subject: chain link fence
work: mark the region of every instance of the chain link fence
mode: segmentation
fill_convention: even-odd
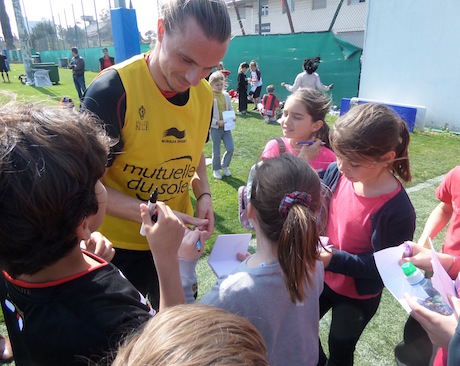
[[[282,34],[308,32],[332,32],[362,49],[364,38],[364,32],[367,16],[367,5],[366,0],[227,0],[228,7],[232,23],[232,36],[239,36],[262,34]]]

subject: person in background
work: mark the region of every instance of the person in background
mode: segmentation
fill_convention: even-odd
[[[247,95],[248,80],[246,74],[249,68],[249,64],[246,62],[242,62],[239,67],[238,72],[238,82],[237,86],[238,98],[238,114],[247,114],[247,108],[248,100],[247,102],[248,94]]]
[[[370,103],[355,106],[337,120],[330,134],[331,145],[337,157],[337,163],[330,164],[322,180],[332,193],[325,196],[329,202],[328,211],[328,219],[325,233],[332,248],[322,249],[320,256],[325,268],[325,286],[320,298],[320,318],[332,308],[332,319],[328,338],[329,359],[325,354],[321,346],[319,366],[352,366],[354,362],[354,353],[356,345],[363,331],[378,309],[383,287],[383,283],[376,266],[373,253],[382,249],[399,245],[407,240],[412,240],[415,229],[415,211],[408,196],[401,183],[395,176],[396,173],[404,183],[411,179],[408,151],[410,136],[406,123],[387,107],[383,105]]]
[[[133,57],[125,62],[116,64],[98,75],[87,90],[83,103],[84,107],[97,115],[111,136],[118,140],[118,144],[112,148],[111,155],[103,182],[108,191],[107,214],[101,227],[101,232],[111,239],[117,251],[112,262],[119,267],[134,286],[153,301],[158,299],[159,285],[156,275],[155,264],[146,238],[140,235],[141,218],[138,208],[140,201],[147,202],[151,193],[158,186],[158,200],[166,202],[184,222],[200,228],[202,246],[214,231],[214,216],[210,189],[206,171],[206,161],[203,149],[208,137],[212,115],[213,93],[209,83],[204,79],[225,55],[229,45],[231,33],[230,17],[224,0],[168,0],[163,3],[157,25],[158,40],[153,51]],[[189,193],[189,186],[196,198],[196,219]],[[156,309],[158,304],[152,303]]]
[[[267,94],[263,95],[262,102],[257,105],[259,111],[264,118],[264,122],[267,123],[270,121],[276,121],[277,117],[276,116],[276,111],[279,107],[279,103],[278,99],[274,94],[275,87],[272,84],[266,87]]]
[[[283,110],[283,114],[278,121],[281,125],[284,137],[270,140],[266,145],[261,157],[263,160],[277,156],[282,152],[290,153],[300,157],[307,161],[318,173],[322,178],[329,164],[336,161],[336,157],[330,146],[329,137],[329,127],[325,120],[331,102],[321,93],[312,89],[299,89],[288,97]],[[312,144],[310,145],[305,144],[301,145],[297,144],[304,142]]]
[[[296,76],[295,82],[292,86],[284,82],[280,83],[290,92],[293,92],[300,88],[306,88],[317,89],[323,92],[328,91],[333,89],[333,84],[326,86],[321,82],[319,75],[315,72],[318,67],[320,60],[319,56],[315,58],[308,58],[304,59],[303,66],[304,71]]]
[[[0,53],[0,70],[2,77],[4,83],[5,81],[4,72],[6,73],[7,79],[10,84],[10,80],[8,72],[7,61],[8,61],[4,51],[2,50]]]
[[[144,365],[167,366],[200,366],[204,365],[223,366],[243,365],[248,366],[268,366],[266,359],[266,346],[264,340],[258,331],[249,321],[242,317],[212,306],[193,304],[188,305],[179,305],[167,308],[146,323],[145,327],[137,332],[119,347],[116,358],[111,366],[135,366]]]
[[[231,73],[230,71],[225,69],[222,61],[220,61],[216,67],[216,71],[221,71],[224,76],[225,80],[225,84],[227,79],[227,78]]]
[[[249,95],[253,100],[254,104],[254,106],[253,110],[257,110],[257,106],[260,102],[261,100],[260,96],[263,83],[262,80],[261,73],[255,60],[252,60],[249,65],[250,66],[251,74],[250,80],[251,88]]]
[[[427,271],[431,271],[431,250],[422,250],[429,238],[434,239],[442,229],[448,225],[447,231],[442,250],[438,255],[439,260],[452,279],[456,279],[460,271],[460,166],[457,166],[448,172],[436,190],[436,195],[440,202],[431,213],[426,223],[423,231],[418,241],[418,245],[413,247],[413,255],[402,260],[411,262],[416,266]],[[395,357],[397,362],[411,366],[423,363],[429,363],[432,357],[432,347],[428,336],[415,319],[411,316],[407,321],[404,330],[404,339],[395,348]],[[441,348],[436,354],[433,364],[435,366],[447,365],[448,355],[447,345]]]
[[[115,64],[115,60],[114,57],[109,56],[107,47],[102,49],[103,55],[103,57],[99,58],[99,63],[100,69],[101,71]]]
[[[221,168],[225,176],[232,176],[229,167],[234,151],[234,144],[231,129],[227,130],[226,131],[222,113],[225,111],[233,111],[233,108],[229,94],[224,91],[225,81],[224,75],[219,71],[212,73],[209,79],[209,82],[213,91],[214,98],[213,113],[210,131],[212,143],[212,164],[213,176],[217,179],[223,179],[220,170]],[[221,157],[221,144],[222,140],[226,150],[222,158]]]
[[[85,63],[84,59],[80,56],[76,47],[72,47],[71,50],[72,56],[73,56],[70,62],[69,66],[72,70],[73,79],[75,87],[77,91],[80,102],[81,101],[86,90],[85,78],[84,74],[85,70]]]

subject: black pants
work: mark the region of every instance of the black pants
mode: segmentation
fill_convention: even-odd
[[[116,248],[115,257],[112,259],[112,263],[119,268],[127,279],[150,301],[151,305],[155,310],[159,310],[159,301],[160,297],[159,290],[159,284],[158,277],[154,261],[150,251],[140,251],[128,250]]]
[[[321,342],[319,342],[319,360],[318,365],[324,366],[327,360],[329,366],[352,366],[354,359],[354,353],[356,345],[363,331],[376,312],[380,302],[381,293],[375,297],[363,300],[359,299],[355,299],[340,295],[335,292],[326,284],[324,284],[324,289],[320,299],[320,319],[332,308],[332,318],[328,341],[330,358],[328,360],[322,348]]]
[[[247,90],[242,90],[238,89],[239,104],[238,109],[240,112],[245,111],[247,111]]]

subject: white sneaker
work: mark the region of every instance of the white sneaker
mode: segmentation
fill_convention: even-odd
[[[222,167],[222,170],[225,176],[231,176],[231,173],[228,167]]]
[[[220,174],[220,170],[213,170],[213,174],[214,178],[218,179],[222,179],[221,172]]]

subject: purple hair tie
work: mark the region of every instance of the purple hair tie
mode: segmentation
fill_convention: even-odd
[[[283,197],[279,206],[279,211],[280,215],[284,218],[288,215],[290,208],[295,204],[300,204],[308,208],[310,207],[311,199],[311,195],[305,192],[294,191],[294,192],[287,194]]]

